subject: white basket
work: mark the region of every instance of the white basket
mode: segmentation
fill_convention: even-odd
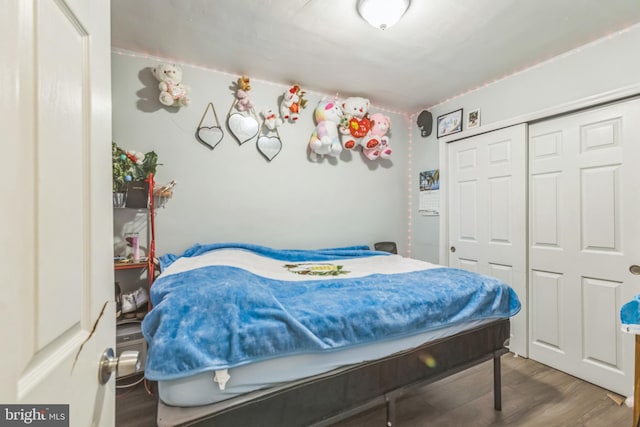
[[[154,195],[154,207],[157,208],[164,208],[167,202],[167,201],[171,199],[171,197],[164,196]]]

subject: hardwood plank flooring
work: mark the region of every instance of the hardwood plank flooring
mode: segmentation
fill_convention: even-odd
[[[607,427],[632,425],[632,409],[624,405],[619,406],[607,396],[606,390],[531,360],[507,354],[502,357],[502,411],[493,411],[493,369],[490,361],[432,384],[409,391],[397,403],[397,415],[396,426],[401,427],[473,427],[496,426],[539,427]],[[155,427],[156,391],[153,383],[150,388],[154,394],[150,396],[142,383],[131,389],[119,389],[116,401],[116,427]],[[337,424],[336,427],[365,427],[386,425],[384,408],[380,407],[360,414]],[[228,426],[233,427],[253,427],[249,426]]]
[[[133,386],[125,388],[118,388],[116,391],[116,427],[156,427],[157,394],[157,388],[153,382],[146,385],[151,393],[150,395],[146,390],[144,382],[140,382]],[[142,379],[142,375],[132,379],[127,378],[117,382],[117,386],[121,386],[135,383],[137,380]]]

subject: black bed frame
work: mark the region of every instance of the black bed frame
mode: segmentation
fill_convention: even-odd
[[[510,335],[510,324],[508,319],[502,319],[449,337],[427,343],[419,347],[369,362],[349,366],[280,386],[254,392],[210,405],[189,408],[168,406],[162,402],[158,402],[157,422],[159,427],[176,426],[328,426],[365,410],[386,404],[386,420],[381,420],[380,425],[395,426],[395,401],[410,388],[424,385],[441,379],[493,358],[494,374],[494,408],[501,411],[501,372],[500,357],[509,350],[504,347]],[[428,364],[429,356],[437,363]]]

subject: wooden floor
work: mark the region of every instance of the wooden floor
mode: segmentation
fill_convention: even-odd
[[[502,384],[503,408],[501,412],[493,410],[492,360],[450,377],[407,393],[397,404],[397,427],[405,427],[455,427],[509,426],[528,427],[585,426],[590,427],[632,426],[632,409],[623,405],[619,406],[607,395],[607,391],[531,360],[515,357],[511,353],[502,356]],[[131,389],[119,389],[116,401],[116,427],[155,427],[156,397],[148,395],[143,384]],[[371,410],[338,424],[339,427],[358,427],[385,426],[385,411],[381,408]]]

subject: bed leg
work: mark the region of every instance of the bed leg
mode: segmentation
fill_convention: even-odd
[[[391,427],[395,426],[396,408],[396,396],[392,394],[386,394],[385,397],[387,417],[386,426]]]
[[[501,411],[502,407],[501,394],[501,354],[494,354],[494,406],[495,410]]]

